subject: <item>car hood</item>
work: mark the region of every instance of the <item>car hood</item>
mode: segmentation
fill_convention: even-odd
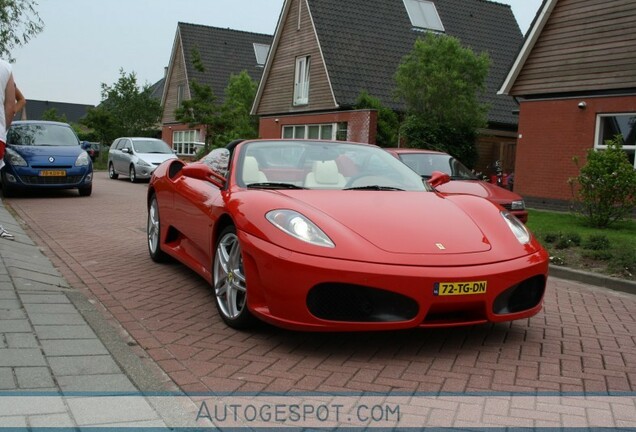
[[[146,162],[153,164],[160,164],[164,161],[177,158],[176,154],[168,153],[135,153],[138,157]]]
[[[502,216],[501,209],[488,200],[470,195],[445,195],[433,192],[299,190],[269,190],[236,188],[228,190],[223,199],[239,230],[293,252],[344,260],[411,266],[435,266],[478,265],[506,261],[527,256],[541,250],[540,244],[533,238],[530,243],[520,244]],[[285,233],[267,220],[265,215],[273,209],[291,209],[304,215],[320,228],[335,244],[335,248],[326,248],[303,242]]]
[[[491,249],[484,234],[471,218],[452,202],[434,193],[409,192],[343,191],[340,199],[334,199],[334,194],[321,191],[313,191],[302,196],[302,202],[318,210],[330,219],[343,225],[380,249],[390,253],[413,254],[447,254],[484,252]],[[439,229],[442,227],[452,227],[452,229]]]
[[[79,146],[22,146],[10,145],[9,147],[18,153],[31,165],[46,165],[73,164],[77,158],[84,150]]]
[[[479,180],[453,180],[435,188],[440,192],[446,194],[469,194],[489,199],[491,201],[499,203],[509,203],[513,201],[522,200],[522,197],[517,194],[499,186]]]

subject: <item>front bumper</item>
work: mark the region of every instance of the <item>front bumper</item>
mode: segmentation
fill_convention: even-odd
[[[70,189],[84,187],[88,186],[92,184],[93,172],[91,168],[83,167],[65,167],[63,168],[51,167],[50,170],[63,170],[66,174],[62,176],[40,176],[41,170],[28,167],[17,167],[6,164],[2,171],[2,181],[7,183],[8,187],[19,189]]]
[[[533,316],[541,310],[548,269],[548,254],[542,251],[518,259],[477,266],[432,267],[391,265],[333,259],[296,253],[279,247],[243,232],[239,232],[244,258],[245,273],[248,285],[248,305],[253,314],[262,320],[284,328],[319,331],[356,331],[401,329],[419,327],[444,327],[516,320]],[[435,295],[436,284],[448,282],[463,282],[482,281],[487,283],[486,293],[448,296]],[[352,312],[347,316],[348,306]]]

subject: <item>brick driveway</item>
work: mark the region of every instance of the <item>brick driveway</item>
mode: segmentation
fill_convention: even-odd
[[[3,200],[26,225],[28,232],[72,286],[83,290],[87,296],[103,307],[103,312],[137,348],[138,353],[155,361],[183,391],[193,392],[260,391],[418,391],[422,392],[547,391],[575,392],[636,391],[636,296],[554,278],[549,279],[544,311],[532,319],[503,324],[453,329],[420,330],[380,333],[332,334],[295,333],[264,325],[250,332],[237,332],[226,327],[217,315],[210,287],[198,276],[178,263],[157,265],[148,258],[145,233],[147,184],[131,184],[125,180],[109,180],[105,172],[96,173],[93,196],[80,199],[75,191]]]

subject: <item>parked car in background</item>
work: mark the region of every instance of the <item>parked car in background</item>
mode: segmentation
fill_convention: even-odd
[[[128,176],[131,182],[135,182],[141,179],[149,179],[156,168],[166,160],[178,158],[167,143],[159,139],[154,138],[134,137],[124,137],[115,139],[110,147],[108,155],[108,171],[110,179],[116,179],[121,175]]]
[[[101,144],[96,142],[92,142],[84,141],[82,143],[82,148],[86,150],[90,157],[94,163],[99,156],[101,152]]]
[[[227,325],[238,329],[251,325],[253,317],[289,329],[324,331],[392,330],[419,327],[444,327],[516,320],[535,315],[541,308],[547,277],[548,255],[524,225],[508,211],[483,198],[464,194],[446,195],[438,192],[408,167],[377,146],[339,141],[299,140],[256,140],[230,143],[226,148],[216,148],[198,162],[168,161],[157,169],[148,185],[147,243],[151,260],[160,261],[173,257],[201,275],[212,286],[218,312]],[[432,176],[431,183],[449,182],[449,175],[440,173]]]
[[[78,189],[80,196],[89,196],[92,192],[93,164],[88,154],[81,146],[79,140],[71,126],[65,123],[46,121],[14,121],[7,132],[7,147],[4,159],[5,165],[1,171],[2,190],[5,197],[14,195],[22,190],[33,189]]]
[[[504,188],[481,180],[470,170],[458,160],[446,153],[436,151],[410,148],[388,148],[387,151],[395,156],[425,179],[429,179],[434,171],[439,171],[450,175],[451,182],[435,187],[439,191],[446,194],[469,194],[484,197],[508,210],[520,220],[526,224],[528,215],[523,198],[519,195]]]

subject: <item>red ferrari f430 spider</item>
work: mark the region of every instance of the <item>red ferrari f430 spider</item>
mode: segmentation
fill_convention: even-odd
[[[198,162],[167,161],[156,169],[148,187],[148,245],[151,258],[159,262],[171,256],[200,274],[213,288],[219,313],[226,324],[237,329],[246,327],[258,319],[288,329],[322,331],[351,331],[453,326],[515,320],[532,316],[540,312],[547,280],[548,255],[524,225],[508,211],[483,198],[469,195],[441,195],[433,186],[449,181],[448,175],[437,171],[427,182],[392,155],[373,145],[333,141],[291,140],[254,140],[230,143],[227,148],[215,149]]]

